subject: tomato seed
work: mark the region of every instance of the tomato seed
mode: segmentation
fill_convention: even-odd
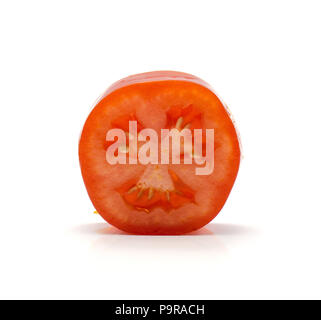
[[[154,189],[153,188],[149,188],[148,199],[149,200],[153,197],[154,193]]]
[[[133,187],[128,190],[128,194],[130,194],[138,189],[137,186],[135,186]]]
[[[175,125],[176,129],[180,130],[181,126],[183,122],[183,117],[179,117],[176,123],[176,127]]]
[[[142,188],[142,190],[141,188],[137,195],[137,199],[139,199],[143,194],[145,190],[145,189]]]

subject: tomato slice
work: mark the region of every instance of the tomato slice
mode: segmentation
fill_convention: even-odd
[[[97,211],[107,222],[129,233],[142,234],[183,234],[200,228],[210,222],[220,211],[228,197],[237,175],[240,159],[240,147],[237,133],[226,107],[205,82],[195,76],[183,73],[170,71],[158,71],[131,76],[117,82],[109,88],[96,105],[86,120],[79,143],[79,156],[82,175],[90,198]],[[179,132],[189,129],[192,135],[192,146],[188,155],[193,161],[186,163],[152,163],[144,164],[139,161],[135,164],[129,163],[131,140],[129,121],[136,121],[138,135],[146,129],[154,129],[160,138],[163,129],[175,129]],[[126,136],[125,144],[119,147],[116,153],[125,152],[126,163],[109,164],[106,158],[106,150],[114,143],[106,140],[107,131],[114,128],[123,130]],[[195,169],[201,166],[195,162],[198,157],[204,157],[206,148],[206,129],[214,129],[214,170],[208,174],[198,176]],[[194,145],[196,130],[201,130],[202,142],[202,151],[199,155]],[[180,151],[181,161],[187,155],[183,146]],[[137,141],[138,150],[143,147],[143,142]],[[162,153],[164,149],[160,143],[157,150]],[[211,142],[207,145],[212,146]]]

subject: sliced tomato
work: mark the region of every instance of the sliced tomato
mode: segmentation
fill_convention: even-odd
[[[98,213],[109,223],[129,233],[142,234],[183,234],[200,228],[210,222],[220,211],[228,197],[237,175],[240,159],[240,150],[238,138],[234,125],[225,106],[205,82],[194,76],[183,73],[168,71],[159,71],[131,76],[116,83],[109,88],[94,108],[87,119],[82,132],[79,145],[79,155],[82,174],[89,196]],[[129,121],[137,121],[137,129],[138,133],[145,128],[151,128],[159,133],[163,129],[175,128],[180,131],[186,128],[191,130],[202,129],[202,151],[204,156],[206,138],[204,129],[214,129],[214,171],[207,175],[197,175],[195,169],[199,166],[195,162],[175,164],[140,164],[109,164],[106,160],[106,151],[110,144],[106,139],[106,133],[113,128],[122,129],[126,134],[126,151],[129,146]],[[196,157],[193,146],[191,157]],[[125,150],[127,161],[129,156]],[[138,141],[138,148],[142,145]]]

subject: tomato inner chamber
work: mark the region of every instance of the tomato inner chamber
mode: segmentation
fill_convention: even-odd
[[[143,174],[135,181],[128,181],[119,188],[117,190],[121,195],[125,202],[136,209],[148,212],[155,207],[161,207],[166,210],[176,209],[185,204],[191,202],[195,203],[195,191],[186,184],[175,174],[174,169],[169,169],[169,165],[156,162],[156,164],[147,164]],[[179,106],[174,106],[169,109],[167,113],[167,120],[166,129],[176,129],[180,132],[185,129],[189,129],[192,135],[190,150],[188,155],[191,159],[197,156],[193,147],[193,129],[202,129],[202,113],[192,105],[183,108]],[[112,123],[113,128],[121,129],[125,132],[126,140],[115,150],[115,154],[123,153],[127,160],[130,156],[130,152],[132,135],[130,132],[130,121],[136,121],[138,133],[145,128],[140,124],[135,115],[131,115],[115,119]],[[181,159],[185,157],[185,151],[184,144],[179,145],[180,154],[179,155]],[[138,151],[142,145],[140,141],[135,141]],[[106,148],[115,142],[107,141]],[[206,141],[202,138],[202,145]],[[183,138],[180,142],[186,142]],[[205,148],[202,148],[203,152]]]

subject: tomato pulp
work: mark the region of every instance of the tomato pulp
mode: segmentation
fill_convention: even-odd
[[[240,159],[240,147],[237,133],[227,108],[206,83],[193,75],[170,71],[156,71],[131,76],[117,82],[108,89],[95,106],[85,122],[79,144],[79,157],[82,174],[88,194],[96,210],[107,222],[129,233],[142,234],[183,234],[200,228],[210,222],[220,211],[228,197],[237,175]],[[175,129],[179,132],[191,132],[189,155],[190,160],[187,164],[182,161],[186,153],[183,145],[179,150],[180,163],[157,161],[166,150],[172,156],[173,149],[168,151],[160,141],[165,129],[170,130]],[[157,135],[156,158],[148,163],[140,161],[133,161],[133,156],[140,155],[145,143],[131,132],[131,123],[135,123],[136,133],[141,137],[145,129],[152,129]],[[122,152],[124,163],[110,163],[105,156],[116,140],[109,139],[107,133],[113,129],[121,129],[124,134],[124,140],[120,144],[120,137],[114,153],[117,158]],[[197,158],[205,158],[207,149],[212,146],[214,169],[206,174],[197,174],[195,169],[201,167],[197,162]],[[195,152],[195,137],[197,132],[201,132],[201,154]],[[208,143],[205,133],[214,128],[214,140]],[[132,145],[136,146],[136,153],[131,153]],[[151,141],[150,135],[145,141]],[[150,155],[151,149],[145,153]]]

